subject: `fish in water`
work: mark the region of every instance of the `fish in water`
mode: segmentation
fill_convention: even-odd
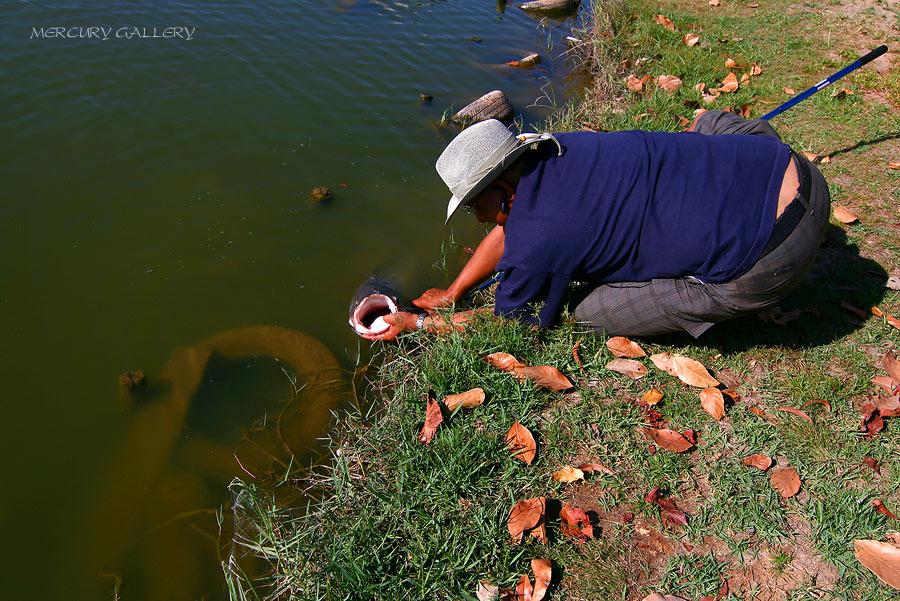
[[[391,327],[383,317],[400,311],[396,294],[388,284],[375,277],[369,277],[357,290],[354,295],[349,308],[349,325],[358,335],[376,335],[387,331]]]

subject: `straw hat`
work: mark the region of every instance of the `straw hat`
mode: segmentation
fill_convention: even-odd
[[[447,210],[447,222],[460,205],[468,201],[480,192],[516,160],[523,153],[534,144],[547,140],[553,140],[563,154],[559,142],[549,133],[515,135],[497,119],[489,119],[473,125],[463,130],[449,143],[436,162],[436,170],[452,193]]]

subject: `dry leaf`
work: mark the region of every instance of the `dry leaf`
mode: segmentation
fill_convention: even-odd
[[[657,368],[673,376],[677,376],[674,364],[674,357],[672,353],[659,353],[650,356],[650,359]]]
[[[688,33],[683,36],[682,41],[683,44],[689,47],[692,47],[700,42],[700,35],[693,33]]]
[[[662,399],[664,395],[657,388],[652,388],[642,397],[641,402],[646,404],[650,406],[654,406],[659,403]]]
[[[877,396],[872,398],[872,401],[882,417],[892,417],[900,415],[900,395],[895,395],[890,397],[881,397]]]
[[[884,506],[883,502],[878,499],[872,499],[871,504],[875,511],[895,520],[900,520],[900,519]]]
[[[895,589],[900,590],[900,547],[889,543],[871,540],[854,540],[855,556],[862,564],[876,575],[879,580]]]
[[[887,166],[892,169],[900,169],[900,162],[889,162],[891,163],[887,163]]]
[[[658,593],[653,593],[645,598],[641,601],[688,601],[681,597],[670,595],[666,595],[664,596]],[[710,0],[710,4],[716,3],[713,5],[718,5],[718,0]]]
[[[704,410],[716,420],[721,420],[724,414],[724,398],[722,393],[718,388],[710,387],[700,391],[701,404]]]
[[[436,399],[434,391],[430,390],[427,396],[427,402],[425,416],[425,421],[418,437],[419,442],[425,444],[429,444],[433,438],[437,428],[443,421],[440,406]]]
[[[854,95],[854,92],[849,89],[845,87],[841,87],[840,89],[837,89],[832,92],[831,97],[839,100],[849,95]]]
[[[584,542],[589,538],[593,538],[593,528],[587,515],[582,509],[564,504],[560,514],[560,530],[564,536],[573,537],[579,542]]]
[[[544,597],[552,579],[552,565],[549,559],[532,559],[531,564],[532,570],[534,574],[535,581],[532,601],[541,601]]]
[[[566,466],[552,473],[552,478],[554,481],[566,483],[584,479],[584,472],[580,469],[569,466]]]
[[[730,58],[726,58],[725,65],[726,69],[733,69],[740,68],[737,62],[731,58],[729,57]]]
[[[499,595],[499,587],[483,580],[478,582],[479,583],[476,589],[476,598],[480,601],[494,601]]]
[[[658,24],[663,26],[670,31],[674,31],[675,27],[673,22],[663,15],[654,15],[654,21]]]
[[[895,358],[893,350],[889,350],[882,359],[882,365],[890,377],[896,381],[900,381],[900,362]]]
[[[581,343],[581,340],[578,340],[574,346],[572,352],[573,357],[580,369],[584,376],[585,373],[583,366],[578,353],[578,349]]]
[[[714,6],[719,6],[720,4],[720,0],[709,0],[709,5]]]
[[[823,399],[811,399],[803,404],[801,407],[802,408],[814,403],[818,404],[822,404],[830,413],[831,409],[831,406],[829,402]]]
[[[806,413],[801,410],[793,408],[787,407],[777,407],[776,410],[788,412],[798,416],[810,423],[813,423],[813,420]]]
[[[516,599],[518,601],[532,601],[533,587],[527,574],[523,574],[517,584],[515,589]]]
[[[688,521],[687,516],[683,511],[679,510],[672,500],[661,496],[660,487],[656,486],[644,496],[644,502],[657,505],[661,510],[664,524],[687,526]]]
[[[612,370],[636,380],[646,375],[647,373],[647,368],[641,363],[637,361],[629,359],[615,359],[606,365],[606,369]]]
[[[897,318],[890,314],[882,312],[878,307],[872,307],[871,310],[872,314],[878,317],[884,317],[888,324],[896,328],[900,329],[900,322]]]
[[[856,222],[858,220],[858,216],[852,211],[840,205],[834,207],[833,212],[835,218],[842,223],[849,224]]]
[[[761,74],[762,70],[760,66],[756,63],[754,63],[751,68],[749,74],[752,76],[757,76]]]
[[[736,75],[733,73],[729,73],[723,80],[722,85],[715,91],[722,92],[727,92],[729,93],[737,91],[739,88],[739,84]]]
[[[765,416],[765,412],[761,409],[760,408],[755,406],[748,407],[751,412],[761,417]]]
[[[643,81],[632,75],[627,78],[626,83],[626,88],[631,91],[638,92],[643,89]]]
[[[533,366],[531,367],[520,367],[515,370],[514,374],[520,381],[524,378],[533,380],[536,385],[556,391],[566,390],[574,386],[564,375],[560,370],[552,366]]]
[[[546,499],[542,496],[518,502],[512,509],[509,516],[507,524],[510,534],[515,543],[520,543],[522,539],[523,533],[535,529],[544,521],[546,508]]]
[[[673,75],[661,75],[656,80],[656,84],[661,88],[669,93],[673,93],[682,86],[683,83],[681,79]]]
[[[785,93],[789,95],[793,95],[796,93],[794,89],[786,87],[784,87],[782,88]]]
[[[871,457],[864,457],[864,464],[873,470],[877,474],[875,475],[880,475],[880,468],[878,464],[878,461]]]
[[[521,363],[513,356],[507,353],[493,353],[486,356],[485,360],[491,365],[505,371],[511,372],[517,368],[525,367],[525,365]]]
[[[512,452],[513,456],[529,464],[533,461],[536,453],[536,444],[531,432],[516,420],[506,435],[505,441]]]
[[[659,428],[643,427],[642,430],[646,436],[652,440],[659,446],[668,450],[680,453],[690,450],[695,445],[682,434],[676,431],[664,428]]]
[[[579,469],[586,473],[591,473],[600,472],[604,473],[608,475],[614,475],[615,473],[613,470],[599,463],[586,463],[578,466],[578,470]]]
[[[607,340],[606,345],[611,352],[617,357],[636,358],[647,356],[645,352],[637,343],[625,337],[617,336]]]
[[[801,481],[796,471],[792,468],[783,468],[772,473],[770,477],[770,483],[780,494],[784,498],[789,498],[793,496],[798,492],[801,485]]]
[[[884,423],[881,415],[874,403],[869,402],[862,404],[861,411],[863,416],[859,431],[870,437],[874,436],[883,429]]]
[[[674,354],[672,358],[675,375],[683,382],[688,385],[703,388],[719,386],[719,382],[709,374],[705,367],[699,362],[682,355]]]
[[[483,403],[485,396],[483,389],[479,388],[475,388],[463,393],[446,396],[443,401],[449,411],[455,411],[458,407],[467,408],[475,407]]]
[[[743,459],[743,465],[755,467],[765,472],[773,463],[772,457],[762,454],[754,454]]]

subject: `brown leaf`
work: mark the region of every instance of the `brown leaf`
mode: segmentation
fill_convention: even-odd
[[[765,416],[765,412],[761,409],[760,408],[755,406],[748,407],[751,412],[761,417]]]
[[[654,22],[663,26],[670,31],[674,31],[675,29],[674,23],[669,19],[663,15],[654,15]]]
[[[833,212],[835,218],[842,223],[846,224],[850,224],[855,222],[858,220],[858,216],[852,211],[840,205],[834,207]]]
[[[890,377],[896,381],[900,381],[900,362],[895,358],[893,350],[889,350],[882,359],[882,365]]]
[[[635,76],[630,74],[626,81],[626,88],[631,91],[638,92],[643,89],[643,81]]]
[[[754,63],[751,68],[749,74],[752,76],[757,76],[761,74],[762,70],[760,66],[756,63]]]
[[[636,380],[646,375],[647,373],[647,368],[641,363],[637,361],[629,359],[615,359],[606,365],[606,369],[612,370]]]
[[[527,574],[523,574],[520,579],[515,588],[516,598],[517,601],[532,601],[533,589],[529,578]]]
[[[809,423],[813,423],[813,420],[803,411],[795,408],[787,407],[779,407],[775,409],[777,410],[791,413],[800,417]]]
[[[545,497],[537,497],[518,502],[511,510],[507,523],[508,529],[512,538],[516,544],[520,543],[522,539],[523,533],[537,528],[541,522],[545,519],[546,501]]]
[[[560,529],[563,535],[574,538],[580,542],[584,542],[589,538],[593,538],[593,528],[587,515],[582,509],[564,504],[560,514]]]
[[[892,519],[900,520],[896,515],[889,511],[879,499],[873,499],[871,502],[872,507],[879,513],[887,516]]]
[[[440,406],[436,399],[435,394],[433,390],[429,390],[427,397],[427,402],[425,416],[425,421],[418,437],[419,442],[425,444],[429,444],[433,438],[437,428],[443,421]]]
[[[718,388],[710,387],[700,391],[701,404],[704,410],[716,420],[721,420],[724,414],[724,398],[722,393]]]
[[[720,92],[725,92],[729,93],[737,91],[739,88],[739,84],[736,75],[733,73],[729,73],[723,80],[722,85],[716,90]]]
[[[640,402],[647,404],[649,406],[655,406],[665,396],[657,388],[653,388],[646,393],[645,393]]]
[[[657,368],[673,376],[677,376],[674,364],[674,357],[672,353],[659,353],[650,356],[650,359]]]
[[[772,457],[762,454],[754,454],[743,459],[743,465],[755,467],[765,472],[773,463]]]
[[[625,337],[617,336],[607,340],[606,345],[609,349],[616,357],[637,358],[646,356],[645,351],[636,343]]]
[[[770,477],[770,483],[780,494],[784,498],[789,498],[793,496],[798,492],[801,485],[801,481],[796,471],[792,468],[788,467],[773,472]]]
[[[493,353],[486,356],[485,359],[489,364],[504,371],[512,372],[518,368],[525,367],[525,365],[521,363],[513,356],[507,353]]]
[[[572,351],[573,357],[582,373],[582,374],[586,374],[585,373],[583,366],[578,353],[578,349],[581,343],[581,340],[578,340],[574,346]]]
[[[656,85],[670,94],[673,93],[680,88],[683,84],[681,79],[673,75],[661,75],[656,80]]]
[[[661,510],[664,524],[687,526],[687,515],[682,511],[678,509],[674,502],[670,499],[663,497],[660,492],[660,487],[656,486],[647,493],[644,498],[645,502],[657,505]]]
[[[735,69],[740,68],[737,62],[733,59],[729,57],[730,58],[726,58],[725,64],[725,68],[730,69]]]
[[[476,589],[476,598],[480,601],[495,601],[499,595],[499,587],[491,584],[487,581],[481,580]]]
[[[831,97],[840,100],[849,95],[854,95],[853,91],[845,87],[840,87],[842,88],[837,89],[832,92]]]
[[[888,324],[896,328],[900,329],[900,320],[888,313],[884,313],[882,310],[877,307],[871,307],[872,314],[878,317],[884,317]]]
[[[704,366],[700,362],[678,354],[673,354],[673,365],[676,376],[683,382],[691,386],[702,388],[714,387],[719,385],[718,381],[710,375]]]
[[[900,169],[900,162],[889,162],[891,163],[887,163],[887,166],[892,169]]]
[[[531,432],[516,420],[506,435],[505,441],[515,457],[529,464],[533,461],[536,453],[536,444]]]
[[[578,470],[579,469],[586,473],[593,473],[600,472],[604,473],[608,475],[614,475],[615,473],[613,470],[599,463],[585,463],[578,466]]]
[[[900,590],[900,547],[892,544],[871,540],[854,540],[855,556],[862,564],[876,575],[882,582],[895,589]]]
[[[859,432],[863,432],[866,436],[871,437],[875,435],[883,429],[884,425],[882,417],[876,406],[871,402],[866,402],[861,407],[862,416],[863,416]]]
[[[558,368],[551,366],[534,366],[530,367],[521,367],[516,369],[514,374],[520,381],[524,378],[533,380],[536,385],[556,391],[566,390],[573,387],[572,383]]]
[[[786,87],[784,87],[782,88],[785,93],[789,95],[793,95],[796,93],[794,89]]]
[[[653,593],[645,598],[641,601],[688,601],[681,597],[670,595],[662,595],[658,593]],[[709,0],[711,5],[717,6],[719,4],[719,0]]]
[[[700,42],[700,35],[693,33],[688,33],[683,36],[682,41],[683,44],[689,47],[692,47]]]
[[[872,402],[878,410],[879,414],[883,417],[892,417],[900,415],[900,395],[895,395],[890,397],[884,397],[876,396],[872,398]]]
[[[865,457],[863,462],[877,474],[875,475],[880,475],[880,468],[878,462],[873,458],[869,457]]]
[[[823,399],[812,399],[801,405],[801,409],[802,408],[814,403],[818,404],[822,404],[830,413],[831,409],[831,406],[829,402]]]
[[[720,4],[720,0],[709,0],[709,4],[712,6],[719,6]]]
[[[541,601],[544,597],[552,579],[552,565],[549,559],[532,559],[531,564],[532,570],[534,574],[535,581],[532,601]]]
[[[552,480],[559,482],[568,483],[578,480],[584,480],[584,472],[580,469],[569,466],[566,466],[552,473]]]
[[[455,411],[458,407],[467,408],[472,408],[482,404],[485,399],[485,394],[482,388],[475,388],[463,393],[446,396],[443,401],[449,411]]]
[[[689,450],[695,445],[682,434],[674,430],[663,428],[659,428],[643,427],[642,430],[646,436],[652,440],[659,446],[671,451],[681,453]]]

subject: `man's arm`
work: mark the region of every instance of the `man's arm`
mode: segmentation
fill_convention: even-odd
[[[426,316],[421,329],[431,333],[448,331],[452,328],[462,330],[477,312],[493,311],[491,308],[480,308],[456,313],[446,317],[439,314],[433,314]],[[398,312],[383,317],[390,327],[386,332],[378,335],[363,335],[365,339],[389,341],[394,339],[400,334],[406,331],[416,331],[418,314],[406,312]]]
[[[427,291],[417,299],[413,300],[413,304],[430,312],[438,308],[449,305],[459,300],[465,292],[487,278],[494,273],[496,266],[503,254],[505,243],[505,232],[502,226],[496,225],[487,235],[478,246],[473,255],[450,286],[446,289],[440,289],[434,288]]]

